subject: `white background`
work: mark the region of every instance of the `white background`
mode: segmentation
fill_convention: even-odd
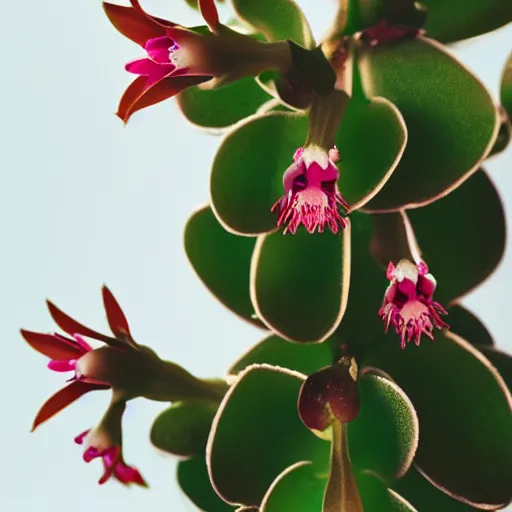
[[[155,453],[147,438],[152,419],[164,405],[142,401],[130,402],[124,423],[126,460],[138,466],[152,489],[127,489],[111,482],[99,488],[100,462],[87,465],[81,461],[81,449],[72,442],[74,436],[97,422],[105,408],[110,394],[93,392],[30,435],[32,418],[44,400],[62,385],[62,376],[46,370],[46,359],[28,347],[20,338],[18,328],[46,331],[55,329],[43,304],[46,297],[92,328],[106,329],[99,290],[104,282],[113,290],[128,315],[135,338],[201,376],[221,375],[237,354],[259,340],[260,333],[225,310],[207,291],[189,268],[182,246],[182,230],[189,213],[207,200],[209,167],[219,139],[203,133],[180,118],[172,100],[136,114],[126,128],[114,114],[119,97],[132,78],[122,69],[125,62],[142,54],[139,48],[114,30],[103,13],[100,0],[42,2],[6,2],[0,17],[0,235],[1,239],[0,302],[3,356],[0,377],[2,420],[0,443],[0,508],[3,512],[26,511],[88,511],[193,510],[174,483],[174,460]],[[502,346],[512,349],[509,328],[512,256],[508,256],[495,274],[464,302],[480,315]],[[455,53],[475,70],[497,98],[499,75],[512,45],[512,25],[492,34],[459,46]],[[488,166],[512,218],[512,150],[491,161]],[[188,25],[200,23],[197,15],[179,0],[145,1],[144,5],[153,12]],[[317,35],[321,35],[334,9],[334,2],[311,0],[302,2]]]

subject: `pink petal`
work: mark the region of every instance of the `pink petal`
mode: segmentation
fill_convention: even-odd
[[[114,473],[117,462],[121,459],[121,452],[120,447],[113,447],[102,454],[104,466],[104,473],[98,482],[101,485],[105,483]]]
[[[91,446],[86,449],[83,455],[83,460],[87,463],[88,463],[94,459],[101,456],[101,455],[99,451],[96,447]]]
[[[173,64],[159,64],[148,58],[134,60],[128,63],[125,66],[126,71],[141,76],[147,77],[145,84],[145,89],[148,89],[174,72],[176,68]]]
[[[118,108],[117,115],[126,123],[133,113],[147,107],[158,103],[174,96],[188,87],[199,84],[211,79],[211,77],[199,76],[171,76],[155,84],[148,88],[146,85],[146,77],[138,77],[128,87],[122,97]]]
[[[82,348],[84,352],[85,353],[93,350],[91,346],[89,344],[83,337],[78,334],[74,334],[74,336],[73,336],[76,341]]]
[[[117,338],[130,341],[134,343],[126,317],[120,305],[108,287],[104,286],[102,289],[103,300],[108,322],[111,330]]]
[[[144,13],[133,7],[125,7],[108,3],[103,1],[103,7],[106,14],[113,26],[122,34],[136,43],[143,47],[146,41],[149,39],[165,35],[165,24],[170,26],[175,25],[170,22],[162,19],[150,17]]]
[[[95,390],[107,389],[110,387],[103,385],[86,383],[86,382],[76,380],[67,386],[59,390],[46,401],[40,409],[35,418],[33,423],[32,430],[33,431],[41,424],[49,419],[58,413],[66,407],[88,392]]]
[[[47,367],[53,371],[60,372],[65,372],[74,371],[76,366],[76,362],[75,358],[70,360],[52,360],[48,363]]]
[[[147,484],[143,478],[140,473],[135,467],[127,465],[121,459],[115,466],[114,471],[114,475],[121,483],[126,484],[136,484],[147,488]]]
[[[47,305],[51,315],[54,320],[61,329],[69,335],[74,336],[77,334],[101,341],[102,341],[108,344],[112,344],[112,338],[101,334],[81,324],[66,314],[51,302],[47,300]]]
[[[153,16],[144,11],[141,6],[138,0],[129,0],[133,8],[141,15],[145,17],[149,20],[153,22],[162,27],[168,28],[173,27],[177,24],[154,16]]]
[[[39,333],[21,329],[21,333],[23,337],[31,347],[51,359],[58,360],[64,360],[75,359],[83,354],[79,345],[74,340],[70,340],[60,335]]]
[[[199,0],[198,3],[203,18],[206,22],[209,27],[214,28],[219,25],[219,17],[217,9],[214,0]]]
[[[159,37],[148,40],[145,45],[145,49],[151,59],[156,62],[160,64],[170,64],[170,53],[176,49],[177,49],[177,45],[171,38],[167,37]]]
[[[74,442],[77,444],[81,445],[82,444],[89,433],[90,431],[90,429],[88,429],[80,434],[74,438]]]

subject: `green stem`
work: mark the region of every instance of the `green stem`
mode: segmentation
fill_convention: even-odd
[[[336,421],[332,423],[332,436],[330,472],[323,504],[323,512],[364,512],[359,493],[355,480],[349,455],[348,446],[347,424]]]
[[[218,403],[222,400],[229,387],[226,382],[220,379],[201,379],[196,377],[178,365],[174,363],[162,360],[160,370],[151,383],[151,386],[143,396],[146,398],[157,401],[163,401],[202,400],[212,401]]]
[[[312,145],[318,146],[325,150],[331,149],[335,144],[336,137],[342,117],[348,104],[349,98],[345,91],[333,90],[329,95],[325,96],[315,95],[309,111],[309,129],[306,141],[305,146]]]

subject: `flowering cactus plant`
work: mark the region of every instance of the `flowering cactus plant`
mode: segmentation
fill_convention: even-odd
[[[143,48],[124,68],[136,77],[121,96],[117,114],[125,122],[144,109],[175,96],[185,118],[201,127],[224,132],[211,168],[209,203],[193,213],[184,229],[184,248],[193,268],[206,287],[233,313],[262,330],[263,340],[243,354],[220,378],[200,379],[133,339],[126,316],[108,288],[102,290],[111,335],[97,333],[48,303],[50,313],[63,334],[21,331],[26,343],[50,359],[48,369],[73,374],[66,385],[45,402],[34,419],[34,430],[90,390],[110,390],[113,399],[98,425],[76,436],[86,462],[101,458],[104,469],[100,484],[112,478],[126,485],[146,486],[144,469],[129,465],[123,458],[121,421],[128,401],[137,397],[171,403],[152,424],[151,441],[158,448],[179,457],[177,482],[194,505],[202,511],[318,512],[461,511],[501,509],[512,501],[512,358],[498,349],[484,325],[459,300],[491,274],[502,259],[505,245],[505,217],[498,193],[482,166],[486,159],[508,147],[512,113],[512,55],[502,75],[500,105],[496,105],[482,83],[442,45],[479,35],[512,22],[512,3],[501,0],[421,0],[338,0],[339,9],[324,39],[315,42],[306,18],[293,0],[230,0],[231,20],[222,24],[214,0],[189,0],[201,13],[206,25],[190,28],[152,15],[136,0],[127,7],[104,2],[103,9],[116,30]]]

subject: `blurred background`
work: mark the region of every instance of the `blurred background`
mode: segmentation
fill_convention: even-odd
[[[260,332],[231,314],[210,295],[189,267],[182,245],[182,231],[188,216],[208,199],[209,167],[220,138],[202,132],[182,119],[172,99],[136,114],[126,128],[114,114],[121,94],[132,78],[122,69],[125,62],[141,55],[140,48],[114,31],[103,12],[100,1],[8,2],[0,18],[0,53],[2,68],[0,86],[0,222],[1,229],[0,302],[3,356],[0,373],[2,416],[0,443],[0,509],[5,512],[115,510],[194,511],[175,483],[175,461],[156,452],[149,443],[149,430],[153,419],[166,405],[139,400],[130,401],[124,423],[125,461],[140,468],[151,489],[126,489],[114,482],[97,486],[102,469],[100,461],[84,464],[81,448],[73,443],[74,436],[97,423],[109,401],[109,393],[91,393],[30,435],[31,422],[40,405],[62,385],[62,375],[47,371],[45,359],[27,346],[18,333],[20,327],[43,332],[55,329],[43,302],[47,297],[83,323],[99,330],[106,330],[100,290],[106,282],[126,311],[135,338],[200,376],[220,376],[239,353],[260,339]],[[503,349],[512,350],[509,324],[512,276],[510,245],[504,262],[485,284],[463,301],[481,317]],[[512,44],[512,26],[453,47],[452,51],[482,79],[497,99],[500,74]],[[486,166],[502,195],[508,216],[512,220],[512,152],[492,158]],[[153,13],[189,25],[200,24],[199,16],[181,0],[144,0],[144,6]],[[321,36],[336,8],[333,1],[301,0],[316,35]]]

